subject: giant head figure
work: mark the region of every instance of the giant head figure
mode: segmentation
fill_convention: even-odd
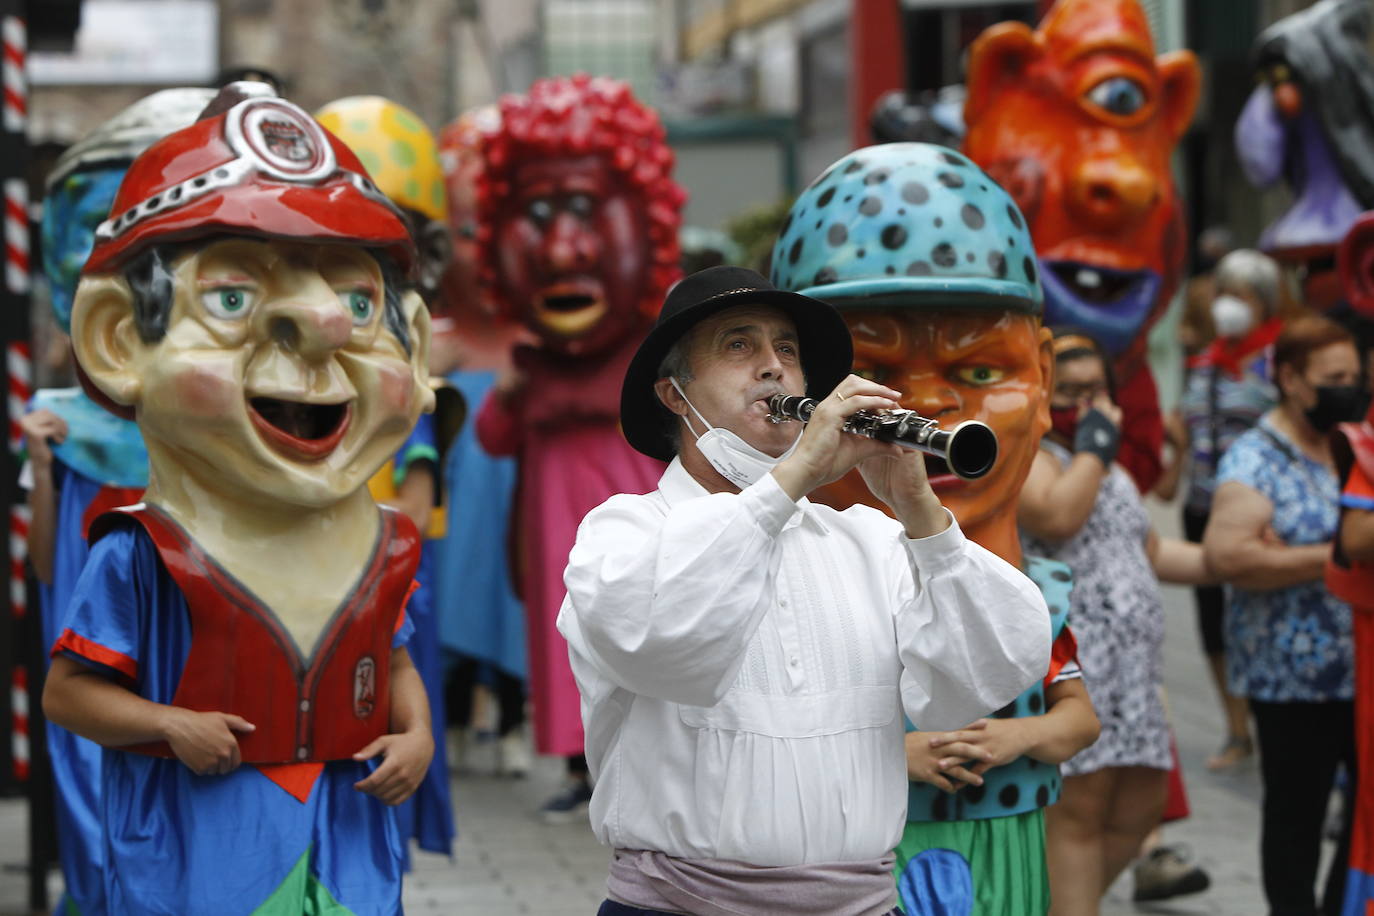
[[[603,352],[623,342],[654,315],[679,271],[678,231],[685,194],[671,178],[673,158],[657,115],[635,99],[627,85],[608,79],[580,76],[537,81],[526,95],[506,97],[500,104],[500,126],[484,143],[484,166],[479,185],[478,241],[484,280],[499,304],[538,334],[548,349],[576,357]]]
[[[1259,80],[1236,123],[1235,134],[1237,155],[1250,181],[1263,188],[1286,179],[1295,198],[1290,208],[1262,232],[1259,246],[1273,257],[1303,267],[1306,304],[1324,308],[1340,298],[1332,263],[1336,247],[1361,212],[1374,207],[1374,66],[1369,53],[1371,10],[1367,0],[1324,0],[1271,25],[1256,40],[1254,55]]]
[[[854,372],[903,392],[902,405],[949,427],[970,418],[988,423],[999,436],[999,456],[990,474],[970,482],[951,475],[939,459],[927,459],[932,486],[969,536],[1015,564],[1021,559],[1015,521],[1016,499],[1041,438],[1049,428],[1048,402],[1051,362],[1048,331],[1040,326],[1043,297],[1027,224],[1009,195],[967,158],[946,148],[916,143],[893,143],[861,149],[835,163],[795,201],[772,256],[774,284],[825,300],[840,308],[854,340]],[[855,474],[832,485],[823,497],[837,507],[874,499]]]
[[[1013,195],[1029,223],[1040,259],[1048,322],[1081,326],[1106,345],[1123,369],[1133,370],[1145,347],[1145,332],[1163,310],[1179,281],[1185,254],[1183,214],[1170,171],[1170,154],[1191,120],[1199,93],[1199,66],[1190,51],[1155,55],[1147,18],[1138,0],[1058,0],[1035,31],[1020,22],[1001,23],[985,31],[971,46],[968,64],[965,152]]]
[[[418,289],[427,302],[435,299],[451,253],[447,222],[447,198],[437,142],[423,120],[414,111],[380,96],[353,96],[331,102],[315,113],[316,119],[357,154],[375,184],[405,215],[418,251],[415,275]]]
[[[130,167],[84,269],[72,312],[73,344],[85,383],[114,410],[137,419],[148,449],[151,471],[149,498],[166,504],[193,490],[243,506],[325,508],[360,490],[370,475],[395,451],[433,399],[427,381],[428,315],[406,279],[416,257],[404,219],[377,189],[354,154],[299,108],[245,82],[225,88],[196,122],[152,145]]]

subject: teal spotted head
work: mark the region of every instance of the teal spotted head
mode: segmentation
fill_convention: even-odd
[[[972,161],[949,148],[924,143],[891,143],[856,150],[831,166],[798,197],[785,221],[772,255],[772,281],[779,287],[822,299],[840,308],[967,308],[1040,314],[1044,305],[1035,254],[1025,220],[1011,197]]]

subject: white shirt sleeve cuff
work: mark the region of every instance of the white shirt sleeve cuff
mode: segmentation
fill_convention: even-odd
[[[951,511],[946,507],[942,507],[948,516],[949,524],[944,530],[926,537],[914,539],[903,536],[902,540],[912,560],[923,570],[929,570],[951,563],[962,554],[966,539]]]
[[[786,523],[798,510],[798,504],[789,497],[771,473],[769,473],[741,492],[741,497],[753,501],[755,510],[754,515],[760,527],[771,536],[779,534]]]

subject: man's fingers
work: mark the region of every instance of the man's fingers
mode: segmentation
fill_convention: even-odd
[[[957,779],[965,783],[976,785],[983,785],[983,778],[962,766],[956,765],[946,770],[944,775],[950,778]]]
[[[256,730],[256,726],[236,714],[222,714],[225,723],[231,731],[242,733],[251,733]]]
[[[353,759],[360,761],[370,759],[376,756],[384,751],[388,744],[388,736],[385,735],[374,740],[358,752],[353,755]]]

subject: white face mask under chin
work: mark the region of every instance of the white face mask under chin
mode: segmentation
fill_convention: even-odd
[[[1211,306],[1211,312],[1216,332],[1219,336],[1234,338],[1243,336],[1253,328],[1254,318],[1250,305],[1243,300],[1228,294],[1222,294],[1214,299]]]
[[[801,437],[800,431],[792,444],[782,455],[775,458],[754,447],[730,430],[714,427],[696,410],[675,378],[671,383],[706,429],[705,433],[697,435],[686,417],[682,417],[684,424],[695,438],[698,449],[707,460],[724,478],[742,489],[755,483],[793,453]]]

